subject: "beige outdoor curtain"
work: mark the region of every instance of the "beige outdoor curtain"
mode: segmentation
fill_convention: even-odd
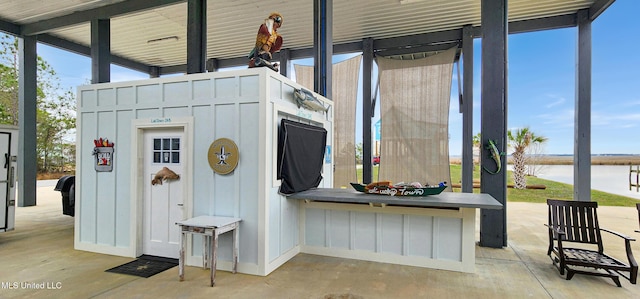
[[[335,188],[348,187],[350,182],[357,182],[355,159],[355,115],[358,86],[358,80],[361,60],[361,56],[357,56],[333,65],[332,72],[332,93],[334,121],[333,138],[333,157],[334,161],[333,185]],[[304,86],[310,90],[313,90],[314,82],[314,74],[312,66],[294,65],[296,77],[296,82]]]
[[[381,127],[381,140],[379,177],[373,180],[410,183],[415,182],[434,185],[445,180],[450,186],[450,175],[448,145],[448,121],[453,63],[456,51],[456,47],[441,53],[421,59],[411,60],[399,60],[376,57],[379,70],[379,80]]]

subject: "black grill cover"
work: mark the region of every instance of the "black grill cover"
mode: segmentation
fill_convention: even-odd
[[[327,132],[324,128],[283,119],[280,126],[278,140],[278,145],[277,178],[282,180],[279,192],[282,194],[287,195],[303,191],[317,187],[322,179],[321,174],[323,163],[326,144]]]

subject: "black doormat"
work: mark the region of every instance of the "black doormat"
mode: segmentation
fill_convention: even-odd
[[[147,278],[154,275],[174,267],[178,265],[178,259],[167,258],[147,255],[141,255],[138,259],[113,268],[106,270],[108,272],[132,275]]]

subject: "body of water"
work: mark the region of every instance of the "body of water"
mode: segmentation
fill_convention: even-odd
[[[640,199],[640,192],[636,192],[634,186],[630,192],[629,187],[629,165],[591,165],[591,187],[592,189],[625,196]],[[541,178],[569,184],[573,186],[573,165],[543,165],[536,171],[536,175]],[[632,182],[635,183],[635,172],[632,177]]]

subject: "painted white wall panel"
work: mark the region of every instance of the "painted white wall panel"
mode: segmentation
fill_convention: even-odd
[[[194,216],[206,215],[212,205],[211,196],[212,198],[213,180],[214,180],[213,171],[209,166],[208,160],[205,165],[194,165],[193,173],[193,178],[194,186],[198,186],[193,191],[194,200],[192,209]],[[213,110],[209,104],[208,106],[201,106],[193,107],[194,127],[194,136],[199,137],[194,139],[194,154],[196,158],[201,157],[206,157],[209,147],[213,140],[214,133],[210,126],[213,119]],[[196,164],[204,164],[205,162],[199,158],[197,160],[202,162]]]
[[[94,157],[89,150],[84,151],[78,151],[78,160],[82,160],[81,167],[76,177],[78,184],[82,184],[80,191],[76,196],[79,200],[75,203],[80,205],[79,214],[82,215],[80,218],[79,232],[80,242],[96,243],[96,228],[97,214],[96,216],[97,202],[96,198],[97,184],[96,173],[94,169]],[[93,148],[92,141],[96,138],[97,130],[97,113],[79,113],[79,120],[81,124],[79,128],[80,137],[77,142],[86,143],[90,144],[82,144],[82,148]],[[95,93],[82,93],[85,95],[94,96]]]
[[[269,200],[269,232],[270,236],[276,237],[271,239],[268,245],[269,247],[269,261],[271,262],[280,255],[281,249],[280,238],[282,234],[281,229],[281,212],[282,200],[277,195],[274,196],[273,191],[271,196],[274,200]]]
[[[182,117],[191,116],[191,111],[190,107],[186,106],[182,106],[180,107],[169,107],[164,109],[163,112],[163,117],[170,117],[168,118],[175,117]]]
[[[237,191],[237,186],[238,178],[234,175],[220,175],[214,173],[214,189],[212,210],[210,210],[211,215],[234,216],[235,212],[235,202]],[[238,129],[239,121],[238,123],[237,104],[232,103],[228,104],[221,104],[213,106],[215,110],[215,114],[214,118],[211,122],[211,127],[215,133],[212,141],[221,138],[228,138],[232,140],[237,140]]]
[[[407,225],[405,228],[406,233],[405,244],[407,244],[406,255],[413,256],[432,257],[433,241],[433,217],[413,215],[405,215],[405,222]]]
[[[239,76],[239,92],[240,90],[239,96],[245,98],[258,98],[260,95],[259,81],[259,77],[254,75],[249,76]]]
[[[213,97],[213,87],[212,80],[208,79],[206,80],[196,80],[192,81],[193,85],[192,90],[192,96],[193,100],[208,99],[214,98]]]
[[[402,236],[403,228],[403,215],[385,214],[380,214],[382,222],[381,231],[381,252],[394,254],[401,255],[403,254],[403,234]]]
[[[117,161],[114,164],[116,190],[115,201],[115,245],[118,247],[128,247],[130,242],[130,215],[131,211],[130,206],[131,182],[133,179],[131,175],[130,168],[127,161],[131,161],[131,152],[128,140],[131,140],[131,122],[133,118],[133,112],[130,110],[123,110],[118,112],[116,117],[118,142],[114,147],[114,156]]]
[[[237,106],[234,102],[233,104],[219,104],[215,105],[215,115],[213,121],[211,122],[211,126],[215,133],[215,138],[228,138],[233,139],[237,133],[239,123],[237,111]],[[251,121],[249,120],[243,120],[246,121]]]
[[[438,218],[438,236],[439,240],[438,247],[437,258],[451,260],[460,261],[462,254],[461,250],[462,246],[462,220],[454,218]]]
[[[117,101],[116,99],[117,104],[124,107],[132,105],[136,104],[135,103],[135,91],[134,87],[129,86],[125,87],[116,88]]]
[[[330,237],[331,235],[329,247],[350,249],[350,211],[330,211],[331,222],[329,226],[330,232],[331,230]]]
[[[374,213],[358,212],[353,212],[354,221],[353,225],[355,226],[354,230],[355,232],[353,237],[354,239],[354,247],[353,249],[357,250],[376,251],[376,216]]]
[[[281,216],[280,220],[281,230],[281,249],[280,254],[283,254],[289,250],[290,250],[299,244],[298,239],[299,234],[298,221],[299,217],[298,208],[299,210],[298,200],[288,198],[281,195]]]
[[[225,175],[214,174],[214,187],[213,189],[214,193],[212,197],[213,203],[211,206],[213,209],[209,211],[211,215],[229,216],[230,217],[234,216],[235,212],[235,204],[237,192],[236,177]]]
[[[231,261],[232,259],[232,250],[233,246],[232,239],[232,235],[230,234],[224,234],[219,237],[219,246],[218,259],[222,261]],[[245,262],[246,263],[247,262],[243,260],[243,262]]]
[[[102,107],[107,106],[112,106],[116,104],[116,102],[115,93],[113,89],[104,89],[102,90],[98,90],[98,106]]]
[[[137,94],[136,96],[137,104],[154,104],[159,105],[162,101],[160,85],[158,84],[151,84],[149,85],[138,85],[136,90]]]
[[[305,220],[305,244],[312,246],[317,246],[326,247],[325,238],[326,228],[325,230],[326,225],[325,216],[326,210],[320,209],[306,209]]]
[[[273,99],[282,99],[282,81],[272,77],[269,82],[270,86],[270,98]]]
[[[242,126],[237,144],[241,153],[239,164],[235,171],[241,175],[240,184],[238,189],[239,195],[237,208],[238,210],[238,217],[244,220],[240,224],[240,244],[257,244],[254,246],[240,246],[239,251],[240,259],[249,263],[258,263],[258,238],[260,227],[258,202],[265,199],[266,195],[258,191],[259,177],[256,165],[259,165],[259,157],[262,150],[260,147],[256,147],[256,140],[259,140],[260,132],[257,121],[245,121]],[[259,116],[259,105],[257,102],[249,104],[240,104],[240,119],[256,120]]]
[[[220,99],[224,98],[225,99],[229,99],[236,98],[238,94],[238,83],[236,77],[230,77],[226,78],[217,78],[213,79],[214,81],[214,90],[215,98]]]
[[[153,118],[157,118],[162,117],[162,111],[158,108],[150,108],[148,109],[136,109],[136,118],[138,119]]]
[[[80,96],[80,100],[78,102],[79,107],[83,108],[84,109],[88,109],[95,108],[97,104],[97,94],[96,90],[84,90],[79,92]]]
[[[190,94],[189,81],[184,81],[180,82],[176,82],[163,84],[163,92],[164,102],[170,103],[177,102],[181,102],[183,103],[191,99]]]
[[[387,254],[407,256],[415,256],[438,259],[461,261],[462,233],[462,222],[460,218],[437,217],[420,215],[366,212],[342,210],[327,210],[308,207],[305,211],[305,245],[352,250],[362,250]],[[437,254],[433,252],[435,246]]]
[[[98,224],[96,228],[97,240],[97,244],[111,245],[115,245],[115,200],[114,202],[116,185],[115,184],[115,177],[112,173],[104,172],[97,172],[97,201],[96,205],[97,211],[96,218]],[[111,111],[106,112],[98,112],[98,131],[93,139],[106,138],[113,140],[116,136],[116,128],[115,113]],[[85,146],[92,148],[92,140],[85,140]],[[104,92],[102,89],[99,94]]]

